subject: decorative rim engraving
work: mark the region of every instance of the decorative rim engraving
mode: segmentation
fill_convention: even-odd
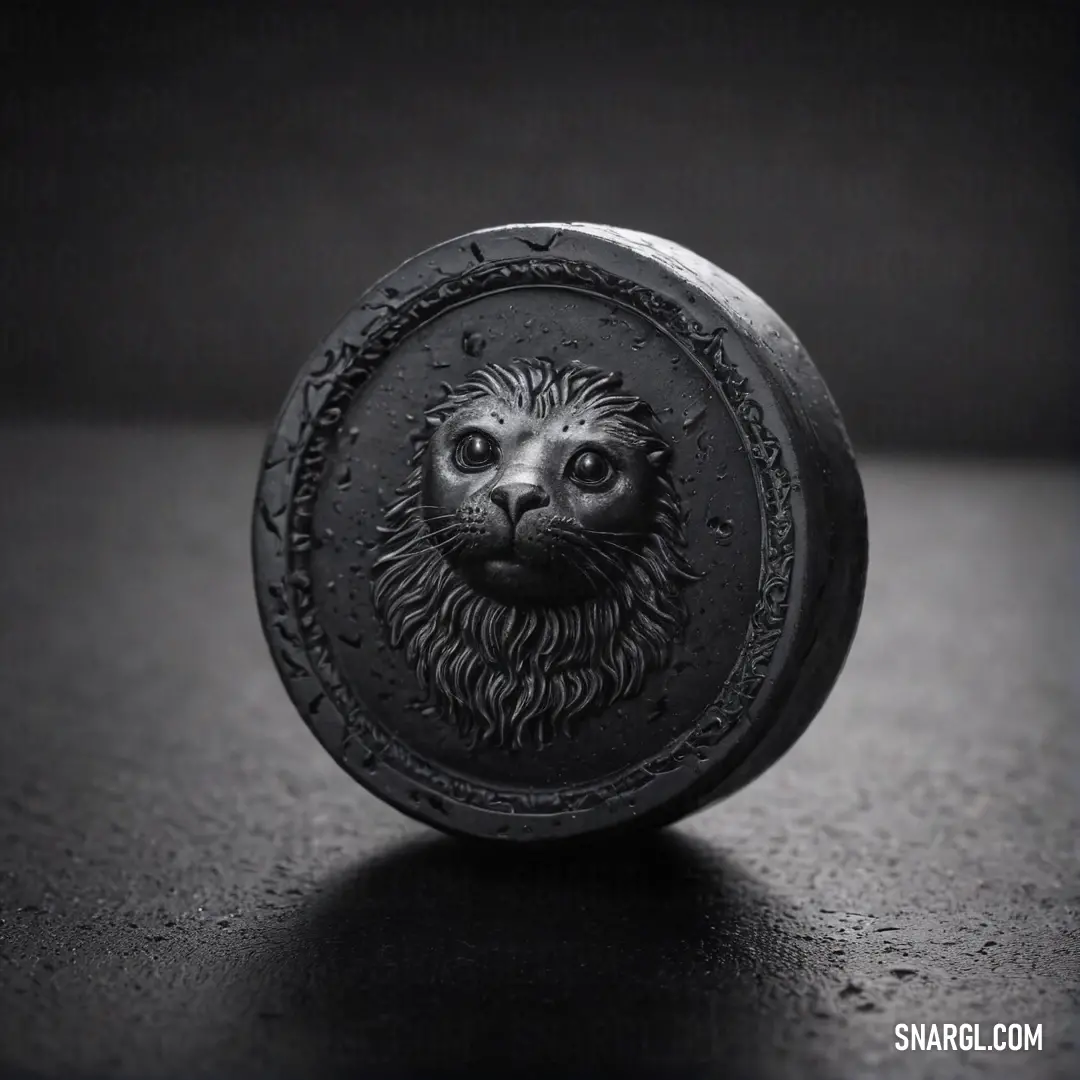
[[[674,302],[640,285],[583,261],[535,257],[484,263],[445,279],[398,305],[386,304],[365,328],[363,345],[346,342],[324,354],[323,361],[292,391],[300,400],[299,428],[287,451],[295,465],[283,532],[264,502],[258,505],[264,525],[285,541],[286,581],[270,584],[273,643],[289,684],[311,677],[321,688],[305,705],[312,716],[328,698],[346,722],[340,758],[355,758],[363,771],[388,767],[434,793],[425,798],[434,810],[448,813],[444,800],[501,813],[543,814],[581,811],[632,795],[656,777],[705,759],[746,713],[761,687],[786,620],[794,556],[795,535],[790,504],[791,478],[781,459],[781,443],[765,426],[761,406],[748,395],[746,381],[724,355],[724,327],[708,333]],[[328,635],[318,621],[309,565],[314,507],[325,476],[327,461],[348,408],[371,372],[383,363],[405,337],[449,308],[490,293],[525,287],[557,287],[597,295],[634,311],[666,333],[705,368],[736,421],[746,447],[757,487],[763,522],[762,557],[757,598],[740,653],[719,695],[686,733],[653,757],[597,782],[546,791],[498,790],[435,767],[369,718],[333,666]],[[291,612],[299,634],[294,638],[282,623]]]

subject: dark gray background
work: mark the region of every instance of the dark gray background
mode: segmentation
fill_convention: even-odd
[[[0,296],[2,403],[7,413],[123,417],[270,418],[301,360],[372,280],[421,248],[474,228],[515,220],[591,220],[655,232],[698,250],[763,294],[796,329],[823,370],[861,447],[1055,455],[1071,450],[1076,383],[1074,104],[1070,74],[1077,24],[1068,4],[830,6],[817,14],[781,3],[545,3],[359,3],[338,6],[265,4],[255,8],[13,5],[3,17],[2,201],[5,225]]]

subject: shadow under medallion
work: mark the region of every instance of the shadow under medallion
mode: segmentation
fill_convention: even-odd
[[[529,288],[494,294],[442,313],[399,344],[391,360],[376,369],[352,401],[313,507],[312,587],[320,620],[342,679],[371,722],[436,766],[468,778],[507,789],[592,784],[662,750],[690,728],[736,663],[754,605],[761,558],[761,520],[756,484],[738,428],[709,376],[674,341],[643,317],[599,297],[559,288]],[[621,393],[638,397],[653,409],[655,430],[672,450],[667,468],[681,514],[685,545],[680,552],[696,577],[678,590],[686,610],[685,631],[672,642],[667,665],[650,671],[639,690],[555,733],[544,745],[477,742],[434,706],[402,642],[396,648],[372,600],[373,565],[387,551],[386,516],[412,472],[415,451],[426,431],[425,414],[473,372],[490,364],[512,365],[524,358],[542,358],[558,368],[577,363],[622,376]]]
[[[401,1070],[437,1066],[439,1075],[500,1067],[510,1075],[541,1075],[540,1070],[593,1067],[599,1075],[642,1076],[664,1069],[723,1061],[736,1071],[754,1075],[800,1031],[830,958],[797,917],[724,853],[674,830],[625,842],[590,844],[575,852],[489,851],[431,836],[397,845],[324,884],[312,902],[301,904],[273,948],[254,950],[224,1003],[276,1017],[259,1032],[259,1049],[270,1075],[343,1075],[378,1066]]]

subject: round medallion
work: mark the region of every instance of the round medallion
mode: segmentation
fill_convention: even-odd
[[[256,496],[253,547],[259,608],[270,649],[291,698],[324,747],[364,786],[404,812],[447,831],[481,837],[542,841],[674,820],[741,787],[782,755],[818,711],[840,671],[858,622],[867,565],[866,508],[850,445],[825,385],[789,328],[742,284],[678,245],[628,230],[577,224],[505,226],[449,241],[410,260],[369,290],[302,368],[268,442]]]

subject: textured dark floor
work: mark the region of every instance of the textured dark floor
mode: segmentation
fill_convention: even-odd
[[[863,625],[840,684],[808,734],[779,765],[743,793],[645,844],[574,858],[475,852],[408,822],[358,789],[323,753],[288,705],[259,636],[249,583],[246,521],[261,437],[251,430],[127,431],[24,428],[0,434],[0,612],[0,1062],[9,1074],[92,1077],[394,1075],[429,1066],[478,1076],[568,1064],[586,1075],[928,1076],[967,1071],[1026,1077],[1079,1075],[1080,749],[1076,677],[1080,474],[1063,466],[870,461],[865,467],[871,525],[871,575]],[[892,1028],[898,1023],[1042,1023],[1042,1052],[897,1052]]]

